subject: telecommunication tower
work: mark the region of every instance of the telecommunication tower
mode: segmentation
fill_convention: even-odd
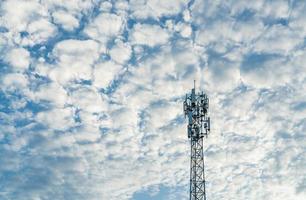
[[[187,129],[188,137],[190,140],[191,146],[190,169],[190,200],[206,200],[205,176],[204,169],[203,139],[205,135],[206,139],[210,129],[210,119],[208,116],[209,100],[207,96],[204,92],[196,93],[194,83],[194,87],[191,91],[191,94],[187,94],[184,103],[184,113],[188,118],[188,124]]]

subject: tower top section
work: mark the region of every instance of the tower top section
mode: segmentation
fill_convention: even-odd
[[[209,101],[208,97],[207,96],[203,91],[201,92],[196,93],[195,82],[194,80],[194,86],[192,90],[191,88],[191,93],[186,95],[184,102],[184,110],[185,118],[187,115],[188,119],[188,137],[192,140],[198,140],[199,138],[203,138],[204,136],[208,137],[207,136],[210,131],[210,119],[208,115]]]

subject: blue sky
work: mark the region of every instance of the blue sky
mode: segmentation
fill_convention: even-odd
[[[0,199],[29,200],[79,200],[118,199],[122,200],[173,199],[188,199],[189,179],[189,147],[182,107],[183,96],[193,87],[193,80],[197,79],[197,89],[206,91],[210,99],[211,135],[205,141],[207,192],[208,199],[256,200],[261,199],[304,200],[306,195],[306,58],[305,44],[306,28],[306,5],[304,1],[293,0],[283,1],[259,0],[251,3],[247,1],[172,0],[168,1],[148,0],[111,1],[93,0],[41,0],[1,0],[0,6]]]

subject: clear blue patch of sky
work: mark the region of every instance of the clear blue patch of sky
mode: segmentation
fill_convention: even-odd
[[[286,18],[275,18],[275,19],[268,17],[270,18],[267,18],[263,19],[264,25],[267,26],[277,25],[278,24],[284,26],[288,26],[289,22],[290,21]]]
[[[257,68],[258,68],[262,67],[264,63],[270,60],[275,59],[279,57],[280,56],[276,54],[262,53],[252,52],[254,53],[250,53],[244,56],[242,63],[240,67],[241,70],[245,72],[251,71]]]
[[[154,191],[156,190],[156,186],[139,191],[135,193],[134,194],[132,198],[134,200],[159,200],[178,199],[183,199],[185,198],[181,196],[179,190],[181,191],[186,190],[186,195],[188,191],[188,188],[186,187],[181,187],[173,188],[166,186],[161,185],[159,186],[158,187],[158,192]]]
[[[8,73],[12,71],[12,69],[9,65],[8,63],[1,59],[0,60],[0,75],[2,76],[4,74]],[[0,53],[2,53],[1,50]]]
[[[246,22],[250,20],[254,17],[255,13],[256,12],[250,9],[245,9],[235,17],[237,21],[241,21]]]
[[[11,103],[9,102],[11,102],[9,97],[2,91],[0,89],[0,112],[8,113],[11,112],[11,109],[9,108]]]
[[[299,102],[293,105],[292,108],[293,110],[298,111],[302,111],[306,110],[306,101],[301,101],[303,102]]]
[[[0,33],[4,33],[9,31],[8,30],[6,27],[2,26],[0,26]]]

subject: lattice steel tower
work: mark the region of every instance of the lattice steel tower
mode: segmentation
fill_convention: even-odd
[[[210,131],[210,119],[208,116],[209,99],[208,99],[207,95],[202,92],[196,94],[195,87],[191,90],[191,94],[187,94],[184,103],[184,112],[188,119],[188,127],[187,125],[188,138],[190,138],[191,146],[190,174],[190,200],[206,200],[205,176],[204,169],[203,139],[204,135],[207,139],[207,136]]]

